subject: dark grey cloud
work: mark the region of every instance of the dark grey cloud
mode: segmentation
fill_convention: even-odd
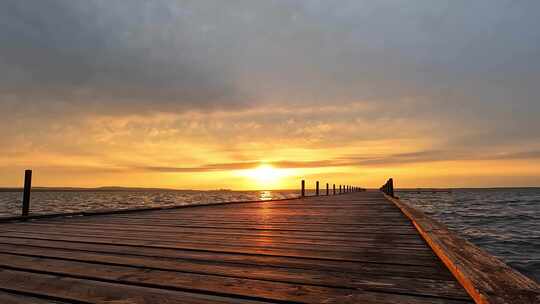
[[[221,58],[212,58],[205,46],[199,46],[192,36],[197,35],[199,25],[190,23],[181,15],[186,13],[179,3],[168,1],[131,1],[123,3],[106,1],[64,1],[60,0],[30,1],[8,1],[0,3],[0,39],[2,46],[0,53],[0,64],[2,71],[0,78],[0,90],[5,99],[10,97],[27,106],[43,103],[62,102],[68,105],[103,107],[100,112],[114,111],[118,108],[125,113],[140,110],[167,111],[195,106],[210,107],[239,103],[244,98],[235,86],[233,77],[229,77],[227,62]]]

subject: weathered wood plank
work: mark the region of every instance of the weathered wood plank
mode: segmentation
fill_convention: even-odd
[[[328,260],[356,262],[367,262],[390,263],[398,261],[400,264],[409,265],[432,265],[439,262],[435,256],[426,254],[412,254],[410,250],[386,250],[383,248],[362,248],[355,252],[314,250],[302,249],[282,249],[268,248],[263,246],[259,247],[247,246],[229,246],[218,244],[214,244],[210,246],[206,244],[181,244],[157,240],[147,241],[133,240],[129,239],[99,238],[79,236],[34,235],[30,236],[23,233],[1,233],[0,238],[22,238],[38,240],[56,240],[72,242],[93,244],[97,246],[104,244],[111,245],[119,245],[135,247],[143,247],[167,249],[195,250],[216,253],[235,253],[249,255],[263,255],[289,257],[308,258]]]
[[[62,302],[39,298],[26,296],[24,295],[4,292],[0,290],[0,303],[5,304],[70,304],[67,302]]]
[[[209,295],[137,286],[80,279],[46,274],[12,270],[0,269],[0,286],[4,290],[32,295],[55,298],[64,302],[74,301],[80,303],[103,303],[118,304],[122,303],[137,304],[163,303],[172,304],[210,304],[239,303],[252,304],[265,303],[258,301],[253,301],[236,298],[220,297]]]
[[[458,299],[468,299],[468,294],[456,292],[457,288],[452,282],[444,282],[432,280],[424,280],[414,281],[397,277],[388,277],[384,280],[351,280],[326,278],[325,282],[319,281],[319,284],[297,283],[281,280],[266,280],[192,273],[114,265],[110,264],[106,265],[94,263],[30,257],[7,254],[0,254],[0,267],[11,269],[44,273],[90,280],[106,281],[131,285],[138,285],[143,284],[148,287],[171,289],[189,292],[200,292],[229,297],[239,296],[256,300],[271,301],[294,301],[306,303],[316,303],[334,301],[341,299],[346,303],[354,303],[345,299],[360,294],[361,290],[407,294],[411,295],[430,296]]]
[[[416,236],[411,238],[385,236],[365,234],[352,239],[348,236],[342,236],[308,235],[290,233],[289,235],[271,232],[254,233],[237,231],[219,233],[214,231],[209,231],[205,229],[199,229],[188,231],[181,229],[177,229],[164,231],[162,229],[149,226],[139,227],[112,226],[94,225],[88,226],[63,224],[60,229],[57,224],[43,224],[33,223],[32,226],[17,226],[1,229],[0,232],[22,232],[49,233],[61,232],[82,234],[93,233],[106,233],[112,235],[116,234],[123,235],[154,235],[158,233],[165,239],[169,237],[179,239],[217,240],[226,241],[230,239],[237,240],[248,240],[254,242],[273,242],[287,244],[322,244],[338,246],[343,245],[353,246],[373,243],[378,246],[407,246],[417,248],[426,248],[425,241]],[[384,239],[384,243],[380,242]]]
[[[86,303],[103,303],[158,304],[163,303],[172,304],[181,303],[186,304],[241,303],[245,304],[268,303],[280,303],[276,301],[268,302],[250,300],[236,297],[232,298],[196,293],[189,293],[181,291],[136,285],[130,285],[58,276],[47,274],[0,269],[0,283],[4,289],[28,293],[39,293],[48,296],[59,298],[68,301],[78,301]],[[354,303],[377,304],[387,303],[406,304],[458,304],[471,303],[466,301],[429,297],[419,297],[404,295],[366,292],[352,293],[344,297],[328,299],[323,303],[341,304]],[[301,303],[303,302],[287,301],[287,303]],[[304,293],[304,290],[298,290],[297,293]]]
[[[223,253],[219,254],[202,252],[158,249],[152,248],[137,247],[127,248],[123,246],[109,245],[96,246],[89,244],[76,244],[63,242],[22,240],[14,239],[9,243],[5,240],[0,243],[6,253],[25,252],[23,247],[31,247],[31,252],[57,252],[62,249],[74,255],[92,256],[99,254],[110,256],[116,255],[123,259],[130,260],[130,257],[140,257],[148,261],[156,259],[165,262],[176,261],[187,267],[192,263],[197,267],[201,265],[228,265],[242,269],[246,267],[252,272],[251,266],[262,269],[269,267],[276,269],[284,268],[294,273],[297,269],[302,271],[309,270],[318,271],[326,273],[346,273],[366,275],[370,274],[409,277],[413,277],[451,281],[455,280],[448,270],[441,264],[422,266],[412,265],[351,262],[298,258],[267,256],[255,256]]]
[[[197,275],[218,275],[217,279],[210,276],[206,277],[205,283],[212,282],[212,286],[221,286],[222,282],[219,278],[251,279],[256,281],[275,282],[331,287],[341,289],[345,288],[416,295],[429,295],[433,296],[460,299],[467,299],[468,295],[465,292],[453,278],[443,279],[432,276],[428,279],[420,278],[415,275],[404,277],[407,273],[402,269],[392,269],[381,276],[381,268],[376,269],[372,268],[365,272],[347,273],[334,271],[311,269],[300,269],[260,266],[218,263],[198,263],[150,258],[143,258],[135,256],[130,257],[114,255],[94,254],[48,250],[41,250],[37,256],[35,251],[22,250],[18,248],[12,249],[9,254],[0,253],[0,265],[6,267],[19,267],[27,269],[35,269],[36,265],[30,263],[37,261],[29,258],[39,258],[43,260],[50,258],[79,262],[88,262],[94,264],[96,269],[105,265],[123,266],[129,268],[166,271],[178,271],[177,276],[197,277]],[[53,263],[48,263],[46,267],[41,269],[53,271]],[[101,271],[110,272],[110,266]],[[68,267],[62,266],[60,271],[65,271]],[[196,287],[197,283],[191,283],[191,287]],[[27,259],[19,262],[24,255]],[[270,285],[270,287],[279,289],[278,286]]]
[[[182,227],[173,227],[169,226],[165,229],[159,226],[152,225],[150,220],[146,223],[136,224],[123,223],[119,224],[95,223],[84,222],[86,223],[73,223],[69,222],[55,223],[33,222],[26,225],[35,225],[39,227],[35,229],[40,230],[39,226],[44,227],[57,227],[61,225],[63,229],[69,230],[71,229],[84,228],[109,231],[113,230],[151,232],[168,232],[182,234],[192,234],[197,235],[202,234],[229,235],[264,236],[292,238],[315,239],[326,239],[330,240],[334,239],[345,240],[352,242],[368,237],[373,238],[380,238],[381,233],[375,233],[367,232],[353,236],[349,233],[300,231],[261,230],[237,229],[202,228]],[[413,241],[420,244],[426,244],[417,232],[416,234],[411,234],[395,236],[396,240],[408,241]],[[24,225],[12,225],[0,226],[0,231],[10,231],[18,229]]]
[[[339,251],[354,252],[360,248],[381,248],[389,251],[396,250],[410,250],[412,254],[422,254],[432,255],[432,251],[423,244],[410,244],[393,242],[393,238],[376,238],[368,239],[362,242],[358,242],[315,240],[295,241],[290,239],[282,240],[276,240],[275,238],[261,237],[246,237],[242,236],[230,237],[214,237],[202,235],[184,235],[180,239],[177,234],[161,233],[160,240],[180,244],[214,244],[218,242],[232,246],[248,246],[259,245],[268,248],[286,249],[291,247],[291,245],[298,249],[319,249],[325,251]],[[117,231],[74,229],[67,230],[63,229],[44,229],[38,230],[26,228],[25,229],[9,230],[4,230],[0,235],[9,235],[9,233],[24,233],[29,236],[38,235],[76,236],[83,235],[87,237],[101,237],[133,240],[150,241],[155,240],[155,235],[151,233],[130,232],[126,231],[117,232]]]

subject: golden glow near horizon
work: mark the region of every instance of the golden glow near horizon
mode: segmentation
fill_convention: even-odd
[[[498,151],[456,148],[449,150],[444,149],[445,136],[428,137],[423,135],[425,131],[444,134],[446,129],[435,129],[432,124],[414,120],[378,121],[367,123],[358,119],[367,108],[362,106],[343,109],[338,106],[299,108],[290,107],[285,109],[279,107],[240,111],[199,113],[111,116],[64,117],[61,124],[35,127],[27,135],[13,137],[9,144],[2,146],[4,153],[0,154],[0,187],[21,186],[23,169],[34,169],[34,186],[83,187],[116,186],[139,187],[156,187],[180,189],[220,189],[249,190],[298,189],[301,180],[305,179],[308,187],[314,187],[314,182],[359,185],[366,187],[378,187],[389,177],[394,177],[397,187],[474,187],[497,186],[539,186],[540,164],[533,153],[527,154],[521,153],[518,146],[502,148]],[[319,122],[311,118],[323,116],[326,122]],[[64,125],[71,126],[58,132],[56,128]],[[392,130],[392,140],[386,135],[387,129]]]
[[[246,178],[245,184],[246,184],[245,188],[252,188],[264,190],[265,189],[282,189],[286,188],[286,184],[284,182],[284,178],[290,176],[294,176],[294,170],[290,169],[280,169],[276,168],[271,165],[267,164],[262,164],[257,167],[253,169],[239,170],[238,175]]]

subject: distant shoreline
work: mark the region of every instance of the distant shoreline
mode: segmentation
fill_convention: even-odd
[[[222,191],[240,191],[238,192],[247,191],[294,191],[299,189],[275,189],[253,190],[243,190],[221,189],[202,190],[190,189],[155,188],[133,187],[120,187],[113,186],[109,187],[98,187],[94,188],[74,187],[33,187],[32,192],[131,192],[160,192],[164,191],[171,192],[191,192],[198,191],[203,192]],[[449,192],[453,190],[484,190],[525,189],[523,190],[532,189],[539,189],[540,186],[526,186],[524,187],[468,187],[434,188],[396,188],[396,192]],[[22,192],[22,187],[0,187],[0,192]]]
[[[67,187],[33,187],[32,190],[34,192],[111,192],[134,191],[191,191],[225,191],[223,190],[204,190],[182,189],[156,188],[126,187],[105,187],[89,188]],[[23,190],[23,188],[4,187],[6,188],[0,188],[0,192],[18,192]]]

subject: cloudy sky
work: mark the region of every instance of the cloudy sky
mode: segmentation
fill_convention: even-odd
[[[34,168],[35,184],[45,186],[101,186],[105,185],[189,188],[258,188],[295,187],[301,178],[374,187],[383,183],[386,177],[393,176],[399,186],[413,187],[506,186],[540,186],[540,1],[464,0],[383,0],[379,1],[269,0],[117,1],[105,0],[1,0],[0,9],[0,186],[20,186],[24,168]],[[274,166],[273,178],[264,180],[252,170],[262,165]]]

